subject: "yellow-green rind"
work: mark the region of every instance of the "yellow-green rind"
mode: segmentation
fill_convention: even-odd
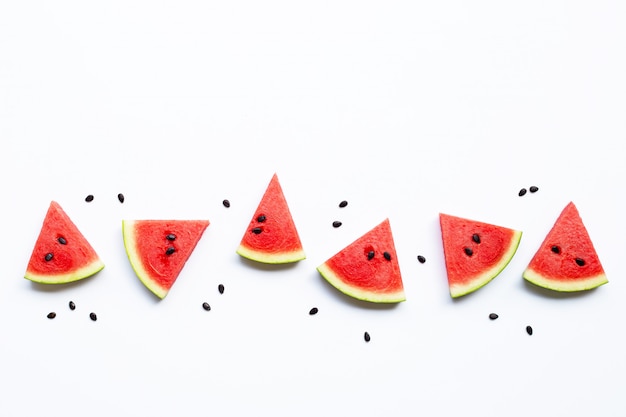
[[[268,264],[283,264],[296,262],[305,259],[306,257],[304,250],[300,249],[295,251],[281,252],[275,252],[259,251],[240,244],[236,251],[237,254],[247,259]]]
[[[94,275],[104,268],[104,263],[99,259],[92,262],[88,265],[72,272],[73,273],[61,274],[39,274],[26,271],[24,278],[34,282],[45,284],[63,284],[78,281]]]
[[[572,292],[583,291],[593,289],[605,284],[609,282],[604,272],[587,278],[583,280],[579,279],[569,281],[555,280],[544,276],[531,268],[527,268],[522,275],[524,279],[540,287],[560,292]]]

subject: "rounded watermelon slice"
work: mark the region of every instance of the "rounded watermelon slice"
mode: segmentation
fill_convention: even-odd
[[[522,277],[530,282],[541,287],[562,292],[572,292],[593,289],[608,282],[606,275],[587,230],[574,203],[570,202],[563,210],[529,264]]]
[[[497,276],[508,264],[516,252],[523,232],[504,227],[440,213],[440,224],[450,295],[455,298],[471,293],[484,286]]]
[[[122,229],[124,244],[129,260],[137,276],[146,287],[161,299],[167,295],[209,224],[209,220],[123,220]]]
[[[294,262],[305,259],[305,254],[294,222],[276,174],[274,174],[252,218],[236,252],[243,257],[256,261],[271,264],[281,264]]]
[[[406,300],[402,279],[389,220],[385,220],[353,242],[322,264],[316,268],[324,278],[336,288],[345,294],[360,300],[378,303],[398,303]]]
[[[25,278],[35,282],[47,284],[63,284],[83,279],[95,274],[104,268],[104,264],[90,244],[57,202],[51,201],[26,269]]]

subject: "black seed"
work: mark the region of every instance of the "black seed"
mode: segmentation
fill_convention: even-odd
[[[364,339],[367,343],[368,342],[371,340],[370,334],[366,331],[364,334]]]
[[[94,200],[94,196],[90,194],[91,195],[87,195],[85,199],[86,202],[90,202]]]
[[[266,216],[264,215],[259,215],[256,220],[259,222],[265,222],[266,220]]]
[[[219,284],[218,287],[218,291],[221,293],[219,294],[223,294],[225,289],[223,284]]]
[[[367,259],[369,260],[373,259],[374,255],[375,257],[375,253],[372,249],[372,251],[369,251],[367,255]]]
[[[481,243],[481,240],[479,235],[477,234],[473,234],[472,236],[472,240],[476,243]]]
[[[426,258],[423,256],[422,255],[418,255],[417,258],[418,261],[423,264],[424,263],[426,262]]]
[[[54,312],[50,312],[47,316],[47,318],[52,319],[54,319],[56,317],[56,313]]]
[[[342,208],[346,207],[348,204],[349,203],[345,200],[344,200],[339,203],[339,207]]]
[[[256,227],[251,230],[254,234],[260,234],[262,231],[263,230],[259,227]]]
[[[74,302],[72,300],[71,302],[70,300],[69,305],[70,310],[75,310],[76,307]]]
[[[229,208],[230,206],[230,201],[228,199],[224,199],[222,203],[224,207]]]
[[[175,248],[170,246],[170,247],[167,248],[165,253],[167,254],[165,255],[171,255],[175,252]]]
[[[208,304],[210,303],[204,302],[202,305],[203,309],[207,311],[210,311],[211,309],[210,305]]]
[[[520,190],[518,194],[520,196],[524,196],[526,194],[527,190],[524,188],[520,189]]]
[[[560,247],[555,245],[554,244],[551,248],[551,251],[557,254],[559,254],[561,251]]]
[[[333,227],[337,228],[341,226],[342,224],[343,223],[339,221],[335,221],[332,223]]]
[[[538,187],[536,186],[531,186],[529,189],[530,192],[533,193],[537,192],[538,191]]]
[[[383,254],[384,258],[388,261],[392,260],[391,259],[391,255],[387,252],[385,251]]]
[[[494,313],[490,313],[489,316],[490,319],[493,320],[497,319],[499,317],[498,314]]]
[[[473,250],[471,248],[467,247],[463,249],[465,250],[464,251],[467,256],[472,256],[473,254]]]
[[[118,200],[121,202],[119,203],[124,203],[125,198],[123,194],[121,193],[118,194]]]
[[[97,319],[97,315],[93,312],[91,312],[89,316],[92,321],[96,321]]]
[[[167,235],[166,234],[166,239],[170,241],[174,241],[176,239],[176,235],[171,233]]]
[[[67,244],[67,240],[63,237],[59,237],[57,240],[60,244],[65,245]]]
[[[51,261],[53,258],[53,254],[51,253],[47,253],[45,256],[45,261]]]
[[[310,315],[314,315],[318,313],[318,308],[316,307],[314,307],[310,309],[309,314]]]
[[[576,264],[580,266],[584,266],[585,265],[585,261],[581,258],[576,258],[575,260]]]
[[[526,326],[526,333],[527,331],[528,335],[532,335],[533,334],[533,330],[531,326]]]

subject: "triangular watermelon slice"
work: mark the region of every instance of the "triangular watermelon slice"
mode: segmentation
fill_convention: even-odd
[[[122,230],[125,248],[130,262],[136,274],[145,286],[162,300],[167,295],[209,224],[209,220],[122,220]]]
[[[305,254],[294,222],[277,176],[274,174],[249,224],[236,252],[243,257],[259,262],[271,264],[281,264],[294,262],[305,259]]]
[[[26,269],[25,278],[35,282],[47,284],[63,284],[83,279],[93,275],[104,268],[104,264],[90,244],[57,202],[51,201]]]
[[[445,214],[440,214],[440,223],[443,247],[450,294],[454,299],[475,291],[488,283],[498,275],[508,264],[516,252],[523,232],[491,224]]]
[[[593,289],[608,282],[606,275],[592,242],[575,205],[571,201],[564,209],[557,219],[523,274],[524,279],[541,287],[563,292],[572,292]]]
[[[342,292],[356,299],[378,303],[398,303],[406,300],[402,279],[389,220],[385,220],[337,253],[317,268],[321,275],[331,284]]]

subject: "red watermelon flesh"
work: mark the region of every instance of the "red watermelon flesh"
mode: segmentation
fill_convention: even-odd
[[[523,277],[528,281],[542,287],[558,291],[567,292],[586,290],[595,288],[608,282],[606,275],[587,230],[583,223],[576,206],[571,201],[563,210],[524,272]]]
[[[100,258],[87,240],[57,202],[52,201],[49,207],[26,269],[25,278],[36,282],[48,284],[61,284],[76,281],[93,275],[103,269],[104,265]]]
[[[317,268],[321,275],[336,288],[347,295],[365,301],[380,303],[398,303],[406,300],[402,279],[389,220],[385,220],[337,253]]]
[[[521,238],[522,232],[512,229],[487,223],[445,214],[440,214],[440,221],[442,240],[450,294],[454,298],[459,297],[475,291],[488,283],[498,275],[508,264],[517,250]]]
[[[125,220],[121,223],[125,248],[130,262],[136,274],[145,286],[161,299],[167,295],[209,224],[209,220]]]
[[[245,258],[264,263],[277,264],[290,263],[305,259],[305,254],[294,222],[277,175],[274,174],[249,224],[236,252]]]

